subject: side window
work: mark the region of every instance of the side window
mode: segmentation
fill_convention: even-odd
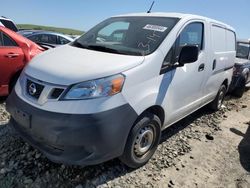
[[[197,45],[201,51],[203,48],[203,23],[197,22],[193,23],[192,23],[186,26],[179,36],[179,43],[177,47],[179,50],[179,52],[181,48],[186,45]]]
[[[2,37],[3,35],[3,46],[17,46],[16,42],[8,36],[7,35],[3,33]]]
[[[3,42],[2,35],[3,34],[0,30],[0,47],[3,46]]]
[[[52,44],[57,44],[57,36],[56,35],[46,34],[42,34],[40,40],[42,41],[40,42]]]
[[[63,45],[69,43],[70,41],[60,36],[58,36],[59,42],[59,44]]]
[[[169,51],[164,60],[161,70],[161,74],[167,72],[171,66],[173,64],[177,61],[181,50],[183,46],[190,45],[197,45],[201,51],[203,49],[204,27],[203,23],[199,22],[193,22],[195,23],[188,24],[182,31],[176,40],[174,44]]]
[[[40,35],[34,35],[27,38],[34,42],[40,42],[39,37],[40,39]]]
[[[40,36],[40,42],[45,43],[49,43],[48,35],[42,34]]]
[[[57,44],[57,36],[55,35],[50,34],[46,36],[48,36],[48,43],[53,44]]]
[[[57,37],[56,35],[46,34],[36,34],[38,35],[34,35],[30,37],[27,37],[34,42],[48,43],[51,44],[57,44]]]

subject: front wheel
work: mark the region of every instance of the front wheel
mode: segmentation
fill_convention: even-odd
[[[155,152],[159,143],[161,135],[161,122],[158,116],[155,115],[147,112],[139,119],[130,132],[124,151],[123,155],[120,158],[121,161],[129,167],[133,168],[137,168],[142,166],[147,163],[152,156]]]
[[[226,93],[227,90],[225,85],[223,83],[220,88],[215,99],[209,104],[209,106],[212,110],[216,111],[220,109],[221,109]]]

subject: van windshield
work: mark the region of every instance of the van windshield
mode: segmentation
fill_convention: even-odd
[[[73,42],[72,45],[76,47],[105,52],[121,54],[142,56],[150,54],[154,52],[176,24],[179,20],[179,18],[157,17],[140,17],[116,17],[110,18],[102,22],[93,28],[85,34]]]
[[[237,45],[237,55],[235,55],[239,58],[248,59],[250,51],[250,44],[248,43],[244,43],[238,42]]]

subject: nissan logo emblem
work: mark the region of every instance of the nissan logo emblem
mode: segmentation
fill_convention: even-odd
[[[36,91],[37,91],[36,86],[34,83],[31,83],[29,86],[28,90],[30,95],[33,95],[31,96],[35,95]]]

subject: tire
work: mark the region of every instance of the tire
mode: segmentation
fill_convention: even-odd
[[[209,104],[210,109],[215,110],[213,111],[217,111],[220,110],[224,100],[226,93],[227,89],[225,85],[223,83],[220,88],[215,99]]]
[[[242,79],[239,85],[234,89],[233,94],[235,97],[241,98],[243,95],[245,91],[246,79]]]
[[[131,168],[138,168],[146,164],[153,155],[155,152],[159,143],[161,135],[161,122],[158,116],[148,112],[145,112],[140,118],[131,130],[129,134],[123,155],[119,158],[124,164]]]

